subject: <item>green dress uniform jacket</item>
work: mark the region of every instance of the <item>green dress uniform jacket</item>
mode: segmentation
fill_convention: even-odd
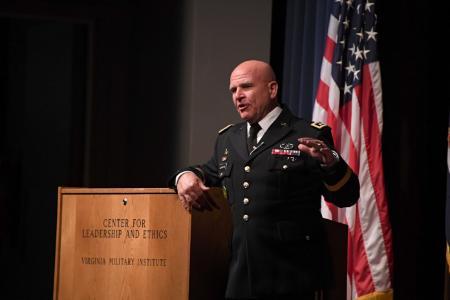
[[[286,107],[282,112],[266,132],[259,142],[257,148],[249,154],[246,145],[247,131],[245,122],[230,126],[220,131],[217,138],[213,156],[206,164],[190,167],[179,171],[190,170],[197,174],[207,186],[223,188],[231,207],[233,222],[232,251],[226,293],[226,298],[239,298],[262,297],[270,295],[298,295],[318,289],[326,282],[327,266],[327,258],[320,206],[321,194],[328,201],[339,207],[352,206],[359,197],[359,182],[357,177],[342,158],[331,168],[325,171],[317,160],[298,150],[298,137],[312,137],[323,141],[332,149],[333,143],[330,128],[320,123],[311,123],[293,116]],[[174,187],[174,177],[169,184]]]

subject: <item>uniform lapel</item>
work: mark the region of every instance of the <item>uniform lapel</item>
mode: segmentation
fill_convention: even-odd
[[[235,149],[237,153],[241,156],[243,160],[247,160],[248,158],[247,142],[246,141],[247,137],[245,136],[247,135],[246,124],[245,122],[238,124],[230,136],[230,140],[232,145]]]
[[[292,117],[292,115],[288,109],[284,107],[282,112],[278,118],[272,124],[262,138],[259,143],[259,147],[250,153],[250,158],[256,157],[255,156],[267,149],[290,133],[291,129],[290,125]]]

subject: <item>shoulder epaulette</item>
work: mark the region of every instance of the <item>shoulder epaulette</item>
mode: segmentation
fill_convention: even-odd
[[[224,132],[234,125],[235,124],[230,124],[226,126],[218,131],[218,134],[220,134]]]
[[[321,129],[327,126],[327,125],[319,121],[315,122],[311,122],[310,126],[315,127],[313,128]]]

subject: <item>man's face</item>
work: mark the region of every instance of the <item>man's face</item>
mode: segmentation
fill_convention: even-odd
[[[242,119],[251,123],[257,122],[259,121],[276,106],[277,83],[270,78],[264,69],[258,67],[251,64],[241,64],[233,71],[230,77],[230,91],[232,94],[232,99],[235,106]]]

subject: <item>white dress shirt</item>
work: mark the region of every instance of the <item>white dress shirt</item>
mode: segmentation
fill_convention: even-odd
[[[268,113],[265,117],[258,122],[261,128],[258,132],[257,135],[257,143],[260,143],[259,142],[265,133],[276,119],[278,118],[282,111],[282,109],[280,106],[276,106],[273,110]],[[251,125],[247,121],[247,137],[249,137],[250,133],[250,129]]]

